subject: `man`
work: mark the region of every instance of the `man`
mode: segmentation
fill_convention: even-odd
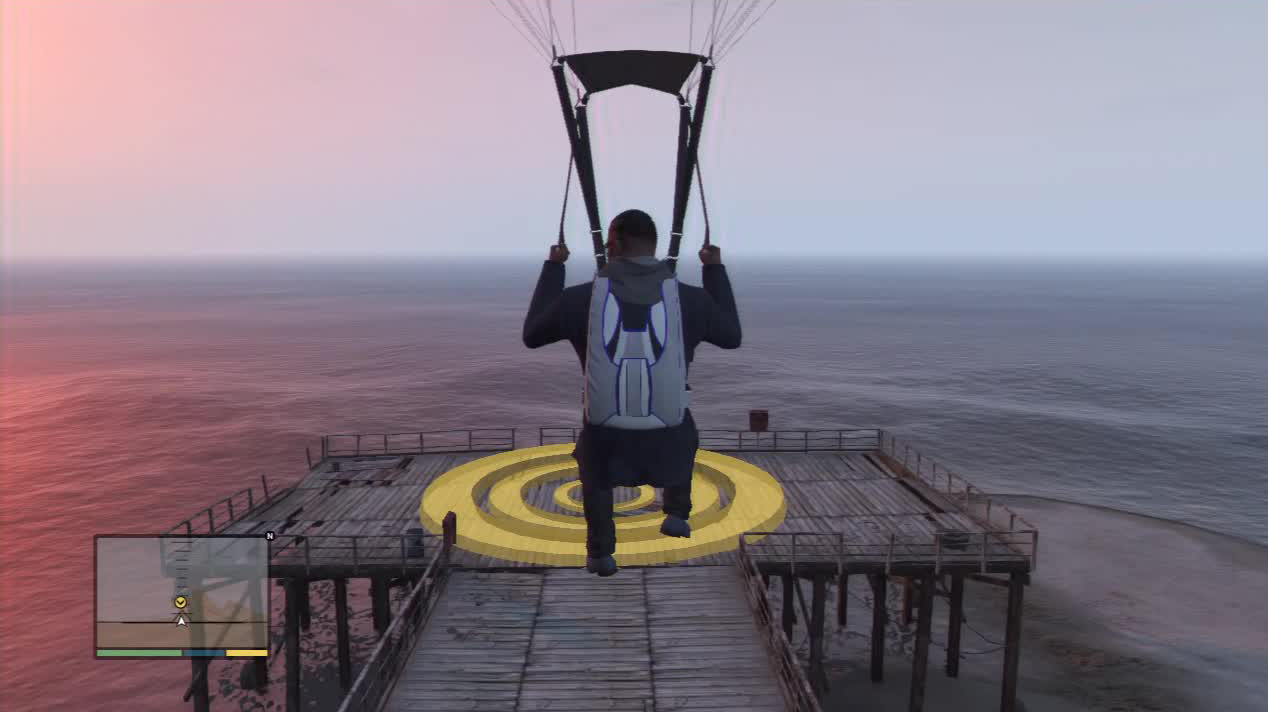
[[[651,217],[641,210],[627,210],[612,220],[606,246],[609,262],[594,281],[564,289],[564,263],[570,254],[564,245],[552,246],[536,287],[524,326],[523,341],[531,349],[567,339],[576,350],[586,377],[583,428],[572,454],[579,466],[587,531],[587,570],[604,577],[616,573],[613,487],[647,485],[663,488],[664,521],[660,531],[667,536],[690,537],[691,479],[699,436],[687,404],[690,390],[685,374],[699,343],[706,342],[727,350],[740,347],[741,331],[734,299],[718,246],[707,245],[700,250],[703,288],[678,283],[667,264],[656,259],[657,232]],[[591,334],[599,335],[592,345]]]

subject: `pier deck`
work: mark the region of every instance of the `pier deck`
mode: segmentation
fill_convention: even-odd
[[[780,480],[788,507],[785,521],[748,551],[765,574],[792,566],[807,571],[911,573],[916,570],[971,570],[981,573],[1029,572],[1036,566],[1038,531],[948,470],[912,451],[881,430],[845,431],[799,431],[780,440],[778,435],[704,430],[701,448],[719,451],[761,467]],[[502,437],[486,435],[471,446],[487,449],[463,452],[419,452],[420,435],[360,436],[356,448],[338,448],[333,440],[323,439],[324,457],[296,486],[249,510],[242,501],[232,522],[225,512],[214,512],[210,519],[224,523],[215,531],[228,534],[275,533],[273,569],[276,576],[348,576],[417,568],[425,563],[421,555],[409,556],[407,531],[418,526],[418,507],[424,491],[435,478],[454,467],[515,445],[515,432],[507,429]],[[458,549],[452,562],[455,567],[494,570],[542,567],[536,564],[505,560]],[[526,492],[525,502],[551,513],[567,514],[553,498],[553,487],[541,486]],[[736,563],[734,550],[665,565]],[[654,502],[625,515],[659,511],[659,492]],[[636,490],[618,487],[616,502],[632,499]],[[544,429],[533,442],[519,445],[536,445],[552,436]],[[413,445],[413,453],[399,448],[400,441]],[[453,448],[472,441],[460,438]]]
[[[492,712],[538,710],[733,710],[737,712],[779,712],[785,709],[778,682],[741,589],[741,575],[735,566],[626,569],[608,580],[572,568],[529,573],[454,571],[401,674],[385,709],[394,712],[423,709],[441,712],[478,709]]]
[[[323,437],[320,457],[296,485],[279,491],[242,490],[172,528],[170,535],[273,533],[270,574],[287,585],[287,709],[300,710],[299,639],[306,620],[308,581],[335,579],[340,632],[340,678],[348,694],[340,711],[392,709],[537,709],[782,709],[818,712],[815,694],[823,691],[823,635],[826,584],[835,579],[841,592],[850,574],[867,574],[879,602],[891,576],[901,577],[919,611],[910,711],[922,709],[929,641],[929,608],[940,580],[951,592],[952,619],[958,620],[966,576],[1006,574],[1006,579],[986,579],[1010,588],[1002,711],[1015,710],[1022,590],[1037,562],[1038,530],[950,471],[881,430],[701,431],[701,448],[751,463],[779,481],[787,511],[775,531],[740,534],[737,549],[644,567],[625,566],[614,579],[599,579],[578,569],[515,561],[469,551],[458,545],[462,524],[450,513],[444,537],[420,530],[418,508],[426,488],[447,471],[499,451],[571,442],[577,429],[540,429],[535,432],[510,429]],[[346,640],[346,580],[370,578],[380,642],[353,683]],[[581,516],[560,506],[558,481],[524,485],[523,502],[551,515]],[[883,676],[884,636],[890,614],[878,603],[872,611],[872,680]],[[797,618],[810,632],[809,676],[788,644]],[[764,593],[771,576],[783,577],[783,616],[773,613]],[[959,626],[953,623],[947,644],[947,675],[958,674]],[[394,581],[412,587],[405,604],[393,612],[386,593]],[[195,710],[207,699],[205,668],[195,664]],[[660,495],[619,513],[622,517],[659,512]],[[547,454],[552,466],[575,467],[566,454]],[[616,502],[635,500],[638,490],[618,487]],[[838,621],[844,621],[846,596],[839,596]],[[728,508],[730,495],[722,486],[719,505]],[[800,586],[812,582],[811,606]],[[477,506],[490,512],[487,492]],[[689,661],[691,674],[676,672]]]

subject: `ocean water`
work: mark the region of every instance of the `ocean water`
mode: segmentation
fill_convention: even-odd
[[[570,346],[523,349],[519,329],[541,263],[529,257],[521,261],[248,262],[7,265],[3,271],[0,361],[0,710],[177,710],[190,673],[186,661],[94,661],[91,656],[93,534],[157,532],[266,474],[280,486],[302,475],[305,446],[315,447],[320,433],[427,430],[472,426],[572,425],[578,421],[579,367]],[[729,266],[745,331],[744,348],[729,352],[702,345],[691,378],[701,427],[743,428],[749,408],[767,408],[774,428],[877,426],[893,430],[988,491],[1042,495],[1170,518],[1268,544],[1268,264],[1063,264],[739,260]],[[570,263],[569,283],[584,281],[592,270],[579,258]],[[697,268],[684,266],[684,279],[698,284]]]

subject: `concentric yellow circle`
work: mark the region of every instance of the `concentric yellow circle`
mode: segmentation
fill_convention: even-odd
[[[574,480],[556,489],[553,498],[555,503],[561,508],[577,512],[583,512],[580,489],[582,483],[578,480]],[[627,501],[614,503],[614,512],[635,510],[652,505],[655,499],[655,488],[644,485],[638,488],[639,493],[637,497]]]
[[[439,476],[425,491],[420,508],[420,521],[430,531],[440,534],[443,517],[450,510],[458,516],[457,545],[465,550],[517,562],[555,566],[584,566],[586,523],[572,491],[578,486],[576,461],[571,457],[572,443],[522,449],[496,454],[459,466]],[[636,511],[648,508],[656,501],[653,487],[640,487],[636,498],[616,504],[617,562],[625,565],[666,563],[734,550],[743,531],[771,531],[783,521],[786,509],[782,488],[772,475],[746,461],[699,449],[696,458],[692,489],[691,538],[671,538],[660,534],[661,511]],[[525,500],[530,494],[555,481],[561,483],[550,496],[554,505],[565,511],[552,511]]]

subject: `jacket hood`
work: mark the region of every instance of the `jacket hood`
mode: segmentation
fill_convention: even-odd
[[[665,262],[652,257],[638,257],[634,258],[617,258],[608,263],[598,274],[610,280],[612,292],[623,302],[648,305],[661,301],[663,280],[674,278],[674,273]]]

